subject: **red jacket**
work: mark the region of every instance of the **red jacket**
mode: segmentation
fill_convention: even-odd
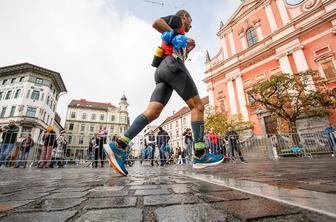
[[[212,143],[213,144],[217,144],[218,142],[218,135],[212,132],[209,132],[209,134],[208,138]]]

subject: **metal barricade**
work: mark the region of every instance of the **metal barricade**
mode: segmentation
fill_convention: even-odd
[[[275,159],[288,156],[296,156],[312,158],[313,155],[324,154],[331,154],[335,152],[336,142],[334,145],[332,138],[328,143],[328,136],[324,132],[318,131],[319,132],[305,133],[280,133],[268,135],[258,136],[254,136],[245,140],[241,144],[242,153],[251,158],[265,159]]]
[[[89,135],[77,134],[70,134],[58,135],[54,132],[37,135],[31,135],[31,140],[28,133],[8,133],[2,132],[0,143],[0,166],[23,167],[64,167],[69,166],[76,167],[102,167],[107,164],[107,159],[103,147],[107,145],[115,140],[114,135],[105,135],[93,134]],[[313,132],[309,133],[299,133],[295,134],[285,133],[280,133],[269,135],[252,136],[247,138],[239,139],[237,151],[231,148],[229,142],[220,146],[220,152],[224,154],[232,154],[227,158],[239,158],[243,157],[247,159],[274,159],[295,156],[312,158],[314,155],[325,154],[335,154],[336,146],[336,132],[332,132],[328,134],[324,132]],[[177,147],[173,147],[169,140],[162,142],[167,138],[155,136],[155,140],[151,143],[147,143],[145,137],[137,136],[132,141],[127,150],[127,157],[126,162],[130,167],[136,160],[144,163],[147,161],[162,165],[167,164],[189,164],[192,160],[193,150],[188,152],[188,148],[184,145],[181,150],[185,152],[179,153]],[[209,146],[206,152],[212,152]],[[152,150],[148,151],[150,145]]]

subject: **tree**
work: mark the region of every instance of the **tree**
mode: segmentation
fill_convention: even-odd
[[[286,121],[292,133],[297,133],[296,121],[300,118],[304,118],[316,116],[322,117],[327,115],[327,109],[332,109],[336,107],[336,101],[335,94],[331,90],[327,89],[327,82],[322,78],[319,75],[316,71],[310,70],[294,74],[280,74],[271,76],[269,80],[253,85],[252,90],[248,92],[250,99],[251,107],[254,108],[259,107],[264,109],[270,111],[272,115]]]
[[[243,116],[241,115],[237,115],[231,116],[233,117],[229,119],[225,113],[217,112],[213,108],[209,108],[206,112],[207,117],[205,121],[205,127],[206,131],[211,130],[209,129],[214,128],[215,132],[223,136],[230,126],[231,127],[235,130],[238,131],[247,130],[245,129],[250,129],[253,127],[254,123],[249,121],[244,121]]]

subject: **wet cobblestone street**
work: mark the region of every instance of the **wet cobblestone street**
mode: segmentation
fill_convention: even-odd
[[[242,192],[226,187],[191,178],[182,173],[188,171],[186,166],[177,166],[160,168],[140,165],[137,163],[129,169],[130,173],[128,177],[120,177],[108,168],[102,169],[80,168],[49,169],[45,170],[33,169],[0,169],[0,221],[6,221],[334,221],[334,218],[257,196]],[[233,167],[237,170],[252,167],[254,163],[248,163],[244,165],[222,164],[209,170],[208,173],[218,174],[225,168]],[[335,181],[328,181],[334,185]]]

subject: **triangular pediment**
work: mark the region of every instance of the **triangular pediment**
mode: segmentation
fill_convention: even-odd
[[[224,28],[231,23],[232,23],[241,16],[247,11],[256,5],[259,2],[263,0],[245,0],[247,1],[243,2],[242,3],[239,7],[232,15],[227,21],[224,25],[223,28]]]

